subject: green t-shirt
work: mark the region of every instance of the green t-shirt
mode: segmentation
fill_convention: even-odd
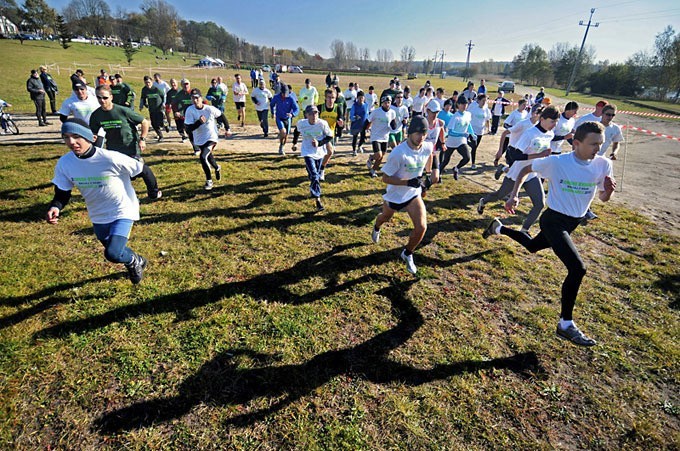
[[[206,94],[206,99],[210,100],[213,106],[219,109],[223,106],[226,95],[219,86],[215,87],[211,86],[208,90]]]
[[[123,82],[121,82],[114,86],[110,86],[112,94],[112,99],[114,104],[131,107],[133,102],[134,94],[130,86]]]
[[[184,116],[187,108],[193,104],[191,99],[191,95],[184,90],[180,90],[173,98],[173,110],[179,112],[183,116]]]
[[[172,89],[172,87],[166,94],[166,106],[171,106],[174,98],[177,93],[180,92],[176,89]]]
[[[109,111],[105,111],[100,107],[91,114],[89,123],[91,131],[96,135],[102,127],[106,134],[106,148],[112,150],[120,152],[129,156],[135,156],[140,154],[140,150],[138,144],[138,135],[136,126],[144,121],[143,116],[129,108],[114,104],[113,109]]]
[[[141,102],[148,107],[149,111],[154,112],[162,111],[163,109],[164,94],[159,88],[155,87],[148,88],[150,87],[145,86],[141,92]]]

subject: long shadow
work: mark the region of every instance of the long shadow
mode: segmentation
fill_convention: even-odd
[[[171,313],[176,315],[177,322],[190,317],[193,310],[219,301],[224,298],[242,294],[257,300],[275,301],[283,304],[299,305],[315,302],[322,298],[344,291],[366,281],[368,276],[364,276],[339,284],[339,280],[351,271],[364,269],[373,266],[381,266],[398,258],[400,249],[385,250],[359,257],[341,254],[346,251],[363,246],[363,243],[353,243],[334,247],[328,251],[298,262],[290,268],[270,273],[259,275],[247,280],[230,282],[210,287],[175,293],[158,297],[150,301],[123,306],[95,316],[64,322],[36,332],[33,338],[56,337],[72,333],[82,333],[101,328],[121,320],[148,315]],[[420,265],[447,267],[479,258],[492,251],[485,251],[471,255],[459,257],[446,261],[424,256],[417,257]],[[324,287],[302,295],[289,288],[309,278],[321,276],[325,279]]]
[[[178,396],[143,401],[104,414],[94,422],[93,429],[107,434],[146,427],[178,418],[186,414],[195,406],[201,403],[223,406],[241,405],[245,410],[254,399],[265,398],[269,399],[268,407],[236,415],[227,420],[226,424],[241,427],[253,424],[297,401],[340,375],[347,375],[380,384],[398,382],[405,385],[414,386],[466,373],[492,369],[505,369],[526,377],[545,373],[535,353],[531,352],[486,361],[468,360],[450,364],[438,364],[428,369],[422,369],[396,362],[387,355],[408,341],[424,322],[423,317],[406,295],[413,282],[399,282],[391,279],[390,285],[377,292],[391,303],[391,310],[398,322],[394,327],[355,346],[324,352],[301,364],[279,365],[271,364],[255,368],[239,368],[235,357],[246,356],[266,363],[269,356],[242,349],[227,350],[202,366],[197,373],[181,382]]]
[[[17,200],[22,197],[22,193],[35,190],[39,190],[51,188],[54,185],[51,183],[46,183],[44,184],[38,185],[30,187],[10,189],[8,190],[0,191],[0,200]]]
[[[657,280],[653,284],[654,287],[665,292],[672,297],[669,307],[675,310],[680,310],[680,272],[675,274],[661,274]]]
[[[0,305],[11,306],[16,306],[46,297],[54,296],[58,293],[69,289],[78,288],[89,284],[101,282],[101,281],[115,279],[119,277],[118,273],[95,278],[82,280],[77,282],[69,283],[64,283],[48,287],[34,293],[27,295],[0,298]]]
[[[46,157],[37,157],[29,158],[25,161],[35,163],[49,161],[58,160],[63,155],[54,155],[56,156]]]

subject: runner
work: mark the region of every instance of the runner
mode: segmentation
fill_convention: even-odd
[[[617,107],[611,103],[603,107],[601,122],[605,129],[604,142],[601,149],[598,153],[598,155],[604,156],[611,145],[611,152],[609,156],[611,160],[616,160],[619,146],[624,140],[620,126],[614,123],[613,119],[616,115]]]
[[[172,109],[174,113],[176,127],[181,137],[181,141],[184,142],[187,138],[187,134],[192,146],[192,151],[196,156],[200,151],[193,144],[193,138],[192,133],[186,130],[184,125],[185,123],[185,112],[188,107],[192,105],[191,94],[190,96],[191,88],[190,80],[186,79],[182,79],[181,82],[182,89],[173,96],[172,103]]]
[[[427,229],[426,210],[422,197],[425,190],[429,188],[430,184],[438,182],[439,173],[435,165],[433,169],[433,144],[424,140],[428,130],[428,124],[426,119],[421,116],[413,118],[409,126],[407,139],[395,148],[391,153],[384,167],[382,180],[387,186],[382,211],[377,217],[372,232],[372,241],[377,244],[379,242],[382,225],[391,220],[395,212],[406,211],[412,221],[414,228],[405,247],[399,257],[405,262],[407,270],[412,274],[418,273],[414,262],[413,253],[423,238]],[[432,170],[431,180],[427,178],[427,173]],[[426,177],[422,178],[425,171]]]
[[[604,107],[609,103],[605,100],[601,100],[596,103],[595,107],[595,111],[582,116],[577,119],[574,126],[574,129],[578,128],[582,124],[586,122],[601,122],[603,117],[603,111]]]
[[[389,139],[389,143],[390,149],[393,149],[404,140],[404,130],[408,124],[409,115],[408,108],[403,105],[403,93],[396,93],[393,104],[391,105],[391,109],[395,112],[396,120],[398,125],[397,129],[390,132]]]
[[[141,92],[139,109],[141,110],[145,107],[149,108],[149,113],[151,125],[157,135],[157,142],[161,142],[163,139],[163,132],[162,134],[164,107],[163,109],[164,96],[163,92],[158,88],[154,86],[151,77],[147,76],[144,76],[144,80],[145,86]]]
[[[494,99],[492,110],[492,121],[491,126],[490,135],[495,135],[497,132],[501,117],[505,114],[505,106],[511,103],[510,101],[504,98],[504,91],[500,90],[498,93],[497,98]]]
[[[511,126],[502,133],[499,148],[495,156],[494,164],[497,168],[494,177],[497,181],[502,174],[506,172],[521,152],[516,147],[519,140],[523,132],[532,127],[539,121],[541,114],[545,108],[542,104],[534,104],[531,109],[531,113],[529,117]],[[505,152],[507,165],[499,165],[499,160]]]
[[[110,78],[111,83],[110,86],[113,97],[113,103],[119,105],[134,109],[134,105],[135,93],[128,84],[123,82],[122,76],[120,74],[116,74]]]
[[[96,98],[96,95],[90,93],[86,85],[82,83],[75,83],[73,87],[75,98],[71,96],[63,101],[58,113],[60,117],[60,120],[63,124],[69,116],[80,119],[88,123],[92,112],[99,108],[99,104]]]
[[[235,81],[232,88],[234,99],[235,106],[238,113],[237,121],[241,121],[241,127],[245,127],[245,106],[246,98],[249,92],[247,86],[241,80],[241,75],[239,74],[234,75]]]
[[[267,138],[269,129],[268,118],[270,103],[273,96],[270,90],[266,88],[264,79],[260,79],[258,82],[258,87],[254,89],[251,95],[251,98],[255,105],[257,115],[259,120],[259,124],[262,129],[264,138]]]
[[[453,168],[453,178],[458,181],[460,167],[461,168],[470,161],[470,148],[467,143],[468,137],[472,139],[477,139],[471,125],[471,115],[467,110],[467,97],[461,94],[456,101],[456,111],[447,124],[447,128],[446,149],[439,168],[440,174],[444,173],[446,167],[450,161],[453,151],[457,151],[462,157],[459,163]]]
[[[126,246],[134,221],[139,220],[139,203],[130,180],[140,175],[144,169],[143,163],[120,153],[98,148],[93,145],[95,137],[85,121],[75,118],[69,118],[63,123],[61,129],[62,137],[66,145],[71,151],[60,158],[56,164],[53,181],[55,193],[46,215],[46,222],[57,225],[61,212],[70,201],[72,188],[77,187],[85,201],[89,217],[93,224],[95,234],[105,248],[104,255],[106,259],[114,263],[123,263],[128,271],[128,277],[133,284],[138,284],[142,279],[147,260]]]
[[[423,87],[421,87],[417,96],[413,98],[412,113],[413,117],[418,116],[423,114],[427,99],[425,93],[426,89]]]
[[[574,151],[563,155],[558,155],[536,160],[524,168],[518,175],[510,199],[506,204],[506,210],[512,214],[519,203],[517,194],[527,175],[534,170],[550,181],[547,202],[548,208],[540,217],[541,232],[532,239],[528,235],[505,227],[496,217],[482,234],[485,238],[493,234],[504,234],[523,245],[531,254],[550,247],[567,268],[568,273],[562,285],[560,318],[556,330],[556,336],[580,346],[592,346],[598,343],[580,331],[573,320],[573,310],[582,280],[586,273],[586,267],[569,235],[577,228],[596,195],[604,202],[609,201],[616,187],[616,183],[612,176],[612,162],[597,154],[604,140],[604,126],[595,122],[586,122],[577,129],[574,138]]]
[[[141,154],[146,148],[146,139],[149,128],[149,122],[138,113],[130,109],[113,103],[110,87],[106,85],[101,85],[96,90],[97,100],[101,106],[90,115],[89,126],[92,133],[97,134],[102,128],[105,135],[107,149],[119,152],[133,158],[141,160]],[[141,176],[147,188],[147,194],[150,199],[159,199],[163,193],[159,190],[155,176],[150,168],[145,163]],[[137,125],[141,125],[141,131],[138,136]]]
[[[334,133],[328,152],[327,157],[323,160],[326,162],[331,158],[334,153],[334,148],[337,140],[338,130],[342,129],[344,125],[343,116],[343,109],[344,103],[337,103],[337,94],[339,89],[337,86],[326,89],[324,93],[325,103],[317,106],[319,118],[325,121]],[[325,162],[320,169],[320,180],[325,180]]]
[[[412,117],[413,99],[411,96],[411,89],[408,85],[404,87],[403,94],[403,105],[406,106],[409,112],[409,117]]]
[[[299,108],[297,104],[292,98],[288,96],[288,90],[287,85],[283,84],[281,88],[280,94],[274,95],[270,104],[270,110],[272,118],[275,118],[277,127],[279,131],[279,155],[285,155],[284,149],[287,139],[287,137],[290,132],[292,120],[299,112]]]
[[[369,91],[365,93],[365,101],[368,108],[369,114],[376,109],[378,100],[377,94],[374,91],[374,87],[371,85],[368,90]]]
[[[441,154],[445,140],[445,126],[446,122],[438,116],[441,113],[439,103],[435,101],[430,101],[426,108],[428,128],[425,140],[433,145],[433,163],[435,167],[439,166]],[[447,105],[450,110],[450,103],[447,99]]]
[[[566,104],[563,113],[559,116],[559,120],[554,130],[555,135],[551,144],[552,154],[560,154],[562,144],[565,140],[569,140],[573,137],[573,133],[575,129],[575,116],[579,107],[576,102],[571,101]]]
[[[304,112],[305,118],[298,121],[297,128],[302,137],[301,150],[301,155],[305,161],[306,168],[310,182],[310,191],[311,197],[315,199],[317,211],[323,211],[324,207],[321,201],[321,188],[320,181],[324,181],[324,169],[333,154],[332,144],[331,143],[334,137],[334,133],[328,123],[319,117],[319,111],[317,107],[313,105],[308,105]]]
[[[520,99],[518,102],[518,107],[510,113],[504,121],[503,126],[505,129],[502,134],[500,140],[500,145],[503,149],[503,153],[507,148],[509,142],[508,133],[505,132],[516,124],[527,118],[529,114],[526,107],[527,105],[527,99]]]
[[[211,172],[211,166],[215,171],[215,177],[218,182],[221,178],[221,167],[217,164],[213,154],[213,150],[218,141],[217,121],[225,126],[225,138],[231,135],[229,124],[224,112],[213,106],[208,105],[204,105],[202,95],[199,89],[193,88],[190,93],[192,101],[192,105],[187,108],[185,115],[185,127],[193,133],[194,143],[200,150],[200,161],[206,177],[204,188],[207,192],[213,189],[213,184]]]
[[[304,111],[308,105],[317,105],[319,101],[319,94],[316,87],[312,86],[311,81],[308,77],[305,81],[305,86],[300,90],[298,98],[299,100],[299,106],[302,111]]]
[[[366,130],[368,123],[368,108],[365,102],[364,91],[359,91],[355,102],[350,111],[349,116],[351,121],[350,132],[353,135],[352,144],[353,157],[357,155],[357,148],[360,149],[361,153],[364,153],[363,145],[366,140]]]
[[[353,82],[349,82],[348,89],[343,92],[343,96],[346,104],[345,111],[343,118],[346,130],[349,130],[349,123],[350,125],[349,117],[350,111],[356,101],[357,95],[357,91]]]
[[[169,100],[168,98],[169,94],[172,88],[169,84],[162,79],[160,73],[154,73],[154,79],[153,86],[157,88],[163,92],[164,98],[164,111],[165,117],[167,121],[165,128],[166,133],[169,133],[170,129],[171,121],[171,115],[172,111],[171,106],[171,96]],[[171,94],[174,96],[177,86],[175,80],[175,91]]]
[[[547,107],[540,115],[539,123],[525,131],[518,140],[516,149],[521,151],[512,164],[499,190],[480,199],[477,210],[479,214],[483,214],[485,205],[489,202],[504,198],[512,191],[514,184],[523,168],[531,165],[530,161],[550,155],[550,144],[554,136],[552,130],[557,122],[559,115],[559,110],[554,107]],[[529,229],[540,215],[545,203],[543,186],[540,178],[535,173],[531,173],[523,179],[522,185],[532,201],[533,206],[522,225],[520,231],[527,234]]]
[[[396,120],[396,113],[390,108],[392,100],[389,96],[385,96],[381,101],[381,106],[370,113],[367,128],[371,130],[371,143],[373,151],[373,155],[369,156],[366,164],[371,177],[376,177],[384,154],[387,150],[388,139],[390,132],[400,127]]]
[[[222,91],[220,87],[218,86],[217,79],[213,78],[211,81],[211,85],[206,94],[206,99],[211,102],[211,105],[216,108],[224,113],[225,107],[224,103],[226,99],[226,92]]]
[[[474,132],[477,137],[476,141],[474,139],[467,141],[471,148],[471,169],[476,169],[476,152],[484,134],[485,130],[489,131],[489,122],[492,116],[491,112],[487,106],[487,98],[485,94],[479,94],[476,101],[471,104],[468,110],[471,115],[471,124]]]

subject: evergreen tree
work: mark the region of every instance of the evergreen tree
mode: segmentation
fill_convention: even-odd
[[[123,49],[129,66],[130,65],[131,65],[134,55],[138,52],[139,52],[139,48],[135,48],[132,44],[131,40],[128,39],[125,43],[124,42]]]
[[[64,50],[70,48],[71,37],[67,26],[62,15],[56,15],[56,23],[57,33],[59,37],[60,43]]]

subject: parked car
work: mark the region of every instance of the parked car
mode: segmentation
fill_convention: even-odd
[[[266,64],[265,64],[261,66],[261,70],[264,72],[270,72],[271,70],[271,66]]]
[[[354,71],[360,71],[361,69],[360,67],[355,65],[356,66],[351,67],[351,70]]]
[[[417,79],[418,77],[416,73],[408,73],[407,78],[408,80]]]
[[[298,73],[302,74],[303,72],[302,68],[299,66],[290,66],[289,68],[289,72],[292,73]]]
[[[498,90],[501,91],[501,90],[505,92],[506,93],[514,93],[515,91],[515,83],[512,81],[504,81],[499,83],[499,87]]]

